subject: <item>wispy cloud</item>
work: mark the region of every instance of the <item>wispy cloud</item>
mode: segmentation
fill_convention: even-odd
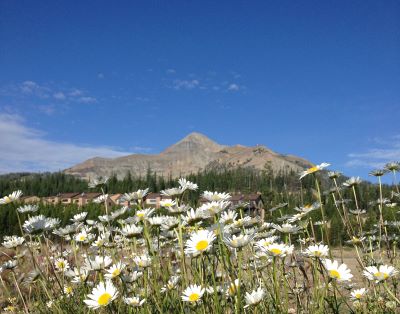
[[[40,101],[42,105],[51,105],[47,102],[56,100],[59,103],[67,104],[78,103],[82,103],[89,104],[98,102],[97,98],[80,89],[74,88],[70,88],[63,86],[58,86],[52,82],[52,84],[48,83],[43,84],[30,80],[15,84],[10,84],[0,87],[0,95],[7,97],[14,101],[20,103],[24,101],[28,101],[31,103],[35,101]]]
[[[173,81],[173,88],[177,90],[184,89],[191,90],[201,86],[199,80],[195,79],[191,80],[179,80],[179,79]]]
[[[57,92],[53,94],[53,97],[58,100],[65,100],[66,98],[65,94],[62,92]]]
[[[97,101],[98,100],[94,97],[84,96],[86,97],[82,97],[78,98],[78,102],[87,104],[96,103]]]
[[[246,91],[246,86],[243,85],[241,75],[236,72],[222,73],[217,74],[215,71],[208,71],[202,74],[194,73],[189,73],[182,77],[177,77],[170,75],[178,73],[175,69],[167,69],[166,72],[167,76],[163,80],[165,83],[165,87],[181,91],[186,91],[201,90],[211,92],[229,93],[242,92]]]
[[[117,157],[126,155],[134,152],[147,151],[148,148],[135,147],[131,152],[121,150],[111,147],[101,146],[78,145],[71,143],[64,143],[47,140],[45,134],[39,130],[28,127],[24,119],[20,115],[0,113],[0,147],[2,147],[2,152],[0,155],[0,173],[23,171],[55,171],[64,169],[90,158],[98,156],[103,157]]]
[[[238,91],[240,90],[240,86],[239,85],[235,83],[231,83],[231,85],[230,83],[227,89],[229,91]]]
[[[387,163],[391,161],[400,161],[400,135],[396,135],[386,139],[374,139],[374,142],[378,147],[371,148],[365,152],[357,153],[351,153],[347,156],[351,159],[345,164],[349,167],[381,168]]]

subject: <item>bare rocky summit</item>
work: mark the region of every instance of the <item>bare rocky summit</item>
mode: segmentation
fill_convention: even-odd
[[[213,141],[204,135],[197,133],[192,133],[187,136],[175,144],[169,147],[159,154],[134,154],[113,159],[97,157],[90,159],[65,170],[64,172],[87,179],[99,176],[109,176],[115,173],[118,178],[123,178],[129,170],[133,176],[145,175],[148,169],[156,173],[160,176],[168,176],[177,177],[186,175],[210,168],[227,167],[251,167],[262,171],[267,163],[273,172],[285,169],[299,172],[313,165],[309,161],[292,155],[281,155],[263,146],[248,147],[240,145],[230,146],[221,145]]]

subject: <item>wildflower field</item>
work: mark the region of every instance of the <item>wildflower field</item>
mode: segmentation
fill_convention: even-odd
[[[366,209],[358,191],[361,180],[355,177],[339,182],[340,173],[326,170],[329,164],[323,163],[301,173],[298,179],[312,181],[312,201],[305,204],[300,196],[295,204],[279,203],[267,209],[263,220],[259,212],[249,212],[246,204],[233,205],[227,192],[200,191],[200,196],[208,201],[192,208],[188,197],[198,189],[198,185],[183,178],[178,181],[178,186],[162,190],[162,194],[169,197],[161,203],[161,209],[145,208],[143,199],[150,190],[142,189],[123,195],[129,206],[114,209],[108,208],[106,192],[94,201],[103,205],[101,215],[95,218],[87,211],[71,214],[67,222],[38,213],[38,205],[22,205],[19,201],[23,191],[16,191],[0,199],[0,211],[7,206],[16,212],[19,234],[4,236],[2,240],[0,271],[0,299],[2,312],[25,313],[300,313],[400,313],[398,238],[400,227],[398,219],[400,195],[396,175],[400,169],[400,163],[388,163],[384,169],[371,172],[378,198],[369,204],[368,210],[375,218],[374,223],[366,224]],[[337,246],[330,243],[332,230],[326,209],[327,200],[334,203],[333,209],[339,218],[340,230],[344,232],[346,241]],[[89,183],[91,187],[106,191],[107,179],[100,179]],[[384,190],[381,177],[384,176],[393,176],[393,184]],[[329,186],[323,189],[321,183],[322,175],[329,179]]]

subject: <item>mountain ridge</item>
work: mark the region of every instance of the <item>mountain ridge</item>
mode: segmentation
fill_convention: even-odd
[[[128,171],[137,176],[146,174],[149,168],[154,172],[161,176],[167,176],[171,175],[174,178],[207,169],[211,167],[221,166],[234,168],[239,167],[251,167],[260,170],[265,169],[265,165],[269,164],[273,173],[283,169],[297,171],[301,171],[313,165],[312,163],[300,157],[292,155],[283,155],[276,152],[263,145],[259,145],[251,147],[238,144],[231,146],[218,144],[203,134],[197,132],[193,132],[174,144],[168,147],[159,154],[133,154],[115,158],[110,158],[94,157],[64,170],[65,173],[83,178],[88,179],[98,176],[108,176],[115,174],[119,178],[123,178]]]

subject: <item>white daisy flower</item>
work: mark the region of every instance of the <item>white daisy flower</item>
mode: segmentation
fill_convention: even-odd
[[[30,205],[26,205],[18,207],[17,210],[20,214],[21,213],[36,212],[39,208],[38,205],[32,205],[28,204]]]
[[[219,220],[220,224],[230,224],[234,222],[238,215],[235,211],[230,210],[222,212]]]
[[[4,236],[3,240],[5,241],[2,244],[3,246],[9,249],[18,247],[19,246],[23,244],[25,240],[23,237],[15,236]]]
[[[125,266],[122,262],[118,262],[118,263],[113,265],[108,269],[106,271],[105,277],[108,279],[113,279],[121,275],[122,272],[125,267]]]
[[[57,260],[56,258],[55,264],[54,262],[56,270],[61,271],[59,272],[64,272],[69,269],[70,266],[68,261],[67,260],[62,258],[58,258]]]
[[[393,266],[387,265],[380,265],[379,268],[375,266],[367,266],[363,272],[363,274],[368,280],[372,281],[375,280],[376,282],[377,283],[385,280],[397,274],[398,272]]]
[[[126,304],[135,307],[139,307],[143,305],[145,303],[146,299],[142,299],[142,301],[139,297],[135,297],[135,296],[133,297],[124,297],[123,299]]]
[[[107,281],[105,282],[101,282],[93,289],[91,294],[87,295],[88,299],[84,300],[84,301],[88,306],[89,308],[96,309],[103,307],[105,307],[110,304],[113,300],[115,300],[118,295],[118,292],[116,288],[112,283],[111,281]]]
[[[122,199],[126,201],[130,201],[142,199],[143,198],[148,194],[149,188],[143,190],[141,189],[137,190],[136,192],[126,193],[123,195]]]
[[[159,227],[160,226],[170,217],[167,216],[156,216],[148,218],[149,223],[153,226]]]
[[[78,233],[74,236],[74,240],[77,242],[87,243],[88,242],[94,238],[94,234],[89,233],[85,230],[82,230],[82,231]]]
[[[90,188],[94,188],[98,186],[103,185],[107,183],[109,179],[109,177],[105,176],[104,178],[100,178],[100,177],[92,179],[88,184],[89,189]]]
[[[14,202],[18,200],[22,195],[23,194],[22,191],[18,190],[13,192],[7,196],[5,196],[2,198],[0,198],[0,205],[2,204],[6,204]]]
[[[327,257],[329,253],[329,248],[327,245],[323,245],[322,244],[318,245],[312,245],[307,248],[304,253],[305,254],[310,257],[323,258]]]
[[[139,256],[135,256],[133,259],[133,260],[137,266],[142,268],[146,268],[150,266],[151,266],[151,257],[147,255],[141,255]]]
[[[280,238],[276,236],[270,236],[272,237],[268,237],[258,240],[255,244],[255,246],[259,248],[266,247],[267,247],[272,244]]]
[[[296,233],[302,229],[301,227],[289,224],[290,223],[286,223],[281,226],[274,224],[273,223],[273,228],[283,233]]]
[[[128,238],[140,236],[143,229],[143,227],[137,226],[134,224],[128,224],[130,225],[126,225],[121,229],[120,233],[124,236]]]
[[[199,207],[198,210],[204,212],[206,212],[210,215],[208,216],[213,216],[225,210],[230,204],[230,202],[228,201],[211,201],[213,202],[206,203]]]
[[[160,206],[163,207],[167,208],[172,207],[177,205],[175,204],[177,204],[175,200],[169,199],[164,199],[166,200],[161,200],[160,202]]]
[[[231,195],[227,193],[223,193],[206,191],[204,193],[203,191],[202,197],[209,201],[228,201],[231,197]]]
[[[261,247],[261,249],[270,255],[274,257],[284,257],[293,253],[294,247],[293,245],[289,246],[285,244],[273,243],[265,247]]]
[[[196,190],[198,189],[198,185],[185,179],[186,178],[180,178],[178,181],[179,184],[182,190]]]
[[[205,291],[206,290],[199,285],[191,285],[184,290],[181,297],[183,301],[188,302],[195,303],[200,301]]]
[[[149,219],[154,212],[156,210],[153,208],[145,208],[147,209],[138,210],[135,215],[135,217],[137,221],[141,221]]]
[[[87,270],[95,270],[97,271],[102,270],[108,267],[112,263],[112,259],[108,256],[104,256],[96,255],[94,258],[94,259],[87,258],[85,261],[85,266]]]
[[[204,219],[205,218],[205,214],[201,211],[199,210],[195,210],[192,208],[186,213],[185,217],[183,214],[182,217],[183,221],[185,225],[192,225]]]
[[[244,217],[233,221],[232,226],[236,228],[239,228],[249,226],[251,223],[251,217],[247,216]]]
[[[163,190],[159,193],[161,193],[161,195],[173,197],[174,196],[176,196],[181,194],[185,191],[181,188],[171,188],[169,189]]]
[[[225,236],[224,237],[223,241],[224,239],[225,244],[232,248],[241,248],[245,246],[251,242],[254,237],[255,234],[244,234],[246,235],[241,234],[237,236],[235,235],[231,236],[233,237]]]
[[[180,276],[170,276],[172,277],[168,280],[167,284],[162,287],[160,291],[164,293],[164,292],[172,290],[176,288],[178,283],[180,279]]]
[[[356,289],[351,292],[351,299],[354,300],[359,300],[363,298],[364,296],[364,295],[369,291],[365,289],[367,288],[363,288],[359,289]]]
[[[319,171],[329,166],[330,166],[330,164],[325,162],[318,165],[317,165],[313,167],[309,168],[301,173],[299,178],[300,180],[304,177],[308,175]]]
[[[88,276],[88,270],[84,267],[79,268],[79,270],[76,266],[74,269],[68,269],[65,273],[65,275],[72,278],[71,282],[74,283],[81,283],[85,282]]]
[[[344,186],[348,188],[352,187],[361,183],[363,181],[359,178],[361,177],[351,177],[351,178],[347,180],[343,183],[343,187]]]
[[[190,239],[187,241],[186,246],[185,252],[189,254],[193,254],[195,256],[199,254],[207,251],[211,248],[212,244],[215,239],[216,238],[214,233],[210,231],[206,230],[200,230],[196,232],[191,234]]]
[[[73,295],[73,286],[69,285],[65,285],[67,286],[64,286],[63,290],[66,296],[68,297],[72,295]]]
[[[101,203],[105,202],[108,198],[108,194],[103,194],[94,199],[93,200],[94,203]]]
[[[80,213],[79,213],[73,216],[73,218],[71,218],[71,221],[76,222],[80,222],[84,221],[88,213],[86,212],[82,212]]]
[[[39,216],[34,216],[29,218],[28,220],[24,222],[23,227],[24,231],[31,234],[36,233],[40,233],[42,232],[51,230],[55,228],[60,222],[60,220],[56,218],[48,218],[43,215],[37,215]]]
[[[260,303],[265,296],[266,294],[265,290],[263,288],[259,287],[258,289],[253,291],[250,293],[246,292],[245,297],[246,305],[243,307],[246,308],[252,305],[256,305]]]
[[[342,263],[344,264],[339,265],[337,261],[335,260],[332,261],[328,259],[324,259],[324,265],[328,273],[329,277],[338,281],[350,281],[353,276],[348,268],[346,264]]]

